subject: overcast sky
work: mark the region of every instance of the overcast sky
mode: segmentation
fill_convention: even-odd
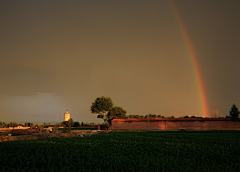
[[[90,107],[93,101],[100,96],[108,96],[112,98],[114,105],[123,107],[130,114],[144,115],[148,113],[179,117],[187,115],[192,116],[202,116],[202,109],[194,71],[181,30],[177,19],[181,19],[189,37],[197,57],[198,65],[206,95],[209,115],[217,108],[222,117],[227,115],[234,102],[240,110],[240,0],[177,0],[173,1],[165,0],[114,0],[64,1],[34,0],[12,1],[0,0],[0,121],[11,122],[51,122],[56,121],[56,114],[59,114],[59,121],[63,121],[64,113],[68,109],[74,121],[95,122],[103,122],[94,115],[90,113]],[[174,5],[179,15],[173,9]]]

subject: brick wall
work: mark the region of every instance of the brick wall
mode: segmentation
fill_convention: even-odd
[[[175,118],[177,119],[172,118],[166,119],[162,118],[160,119],[114,119],[112,122],[112,126],[109,128],[112,130],[178,130],[182,129],[189,130],[240,130],[240,122],[233,122],[228,118]]]

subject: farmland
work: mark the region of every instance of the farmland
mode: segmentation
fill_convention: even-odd
[[[55,138],[49,139],[21,141],[5,142],[0,142],[0,171],[238,171],[240,167],[240,131],[183,131],[150,131],[134,132],[126,131],[95,135],[90,137],[78,137],[62,139]]]

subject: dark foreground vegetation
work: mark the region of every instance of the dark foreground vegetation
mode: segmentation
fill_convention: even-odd
[[[88,137],[79,137],[63,139],[52,139],[25,141],[1,142],[0,147],[1,156],[0,157],[0,171],[78,171],[168,171],[238,171],[240,168],[240,131],[187,131],[182,130],[178,131],[162,131],[156,132],[152,131],[144,132],[111,132],[107,134],[101,134]]]

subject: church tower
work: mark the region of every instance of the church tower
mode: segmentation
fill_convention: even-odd
[[[70,118],[70,114],[67,109],[65,114],[64,112],[64,121],[68,121]]]

